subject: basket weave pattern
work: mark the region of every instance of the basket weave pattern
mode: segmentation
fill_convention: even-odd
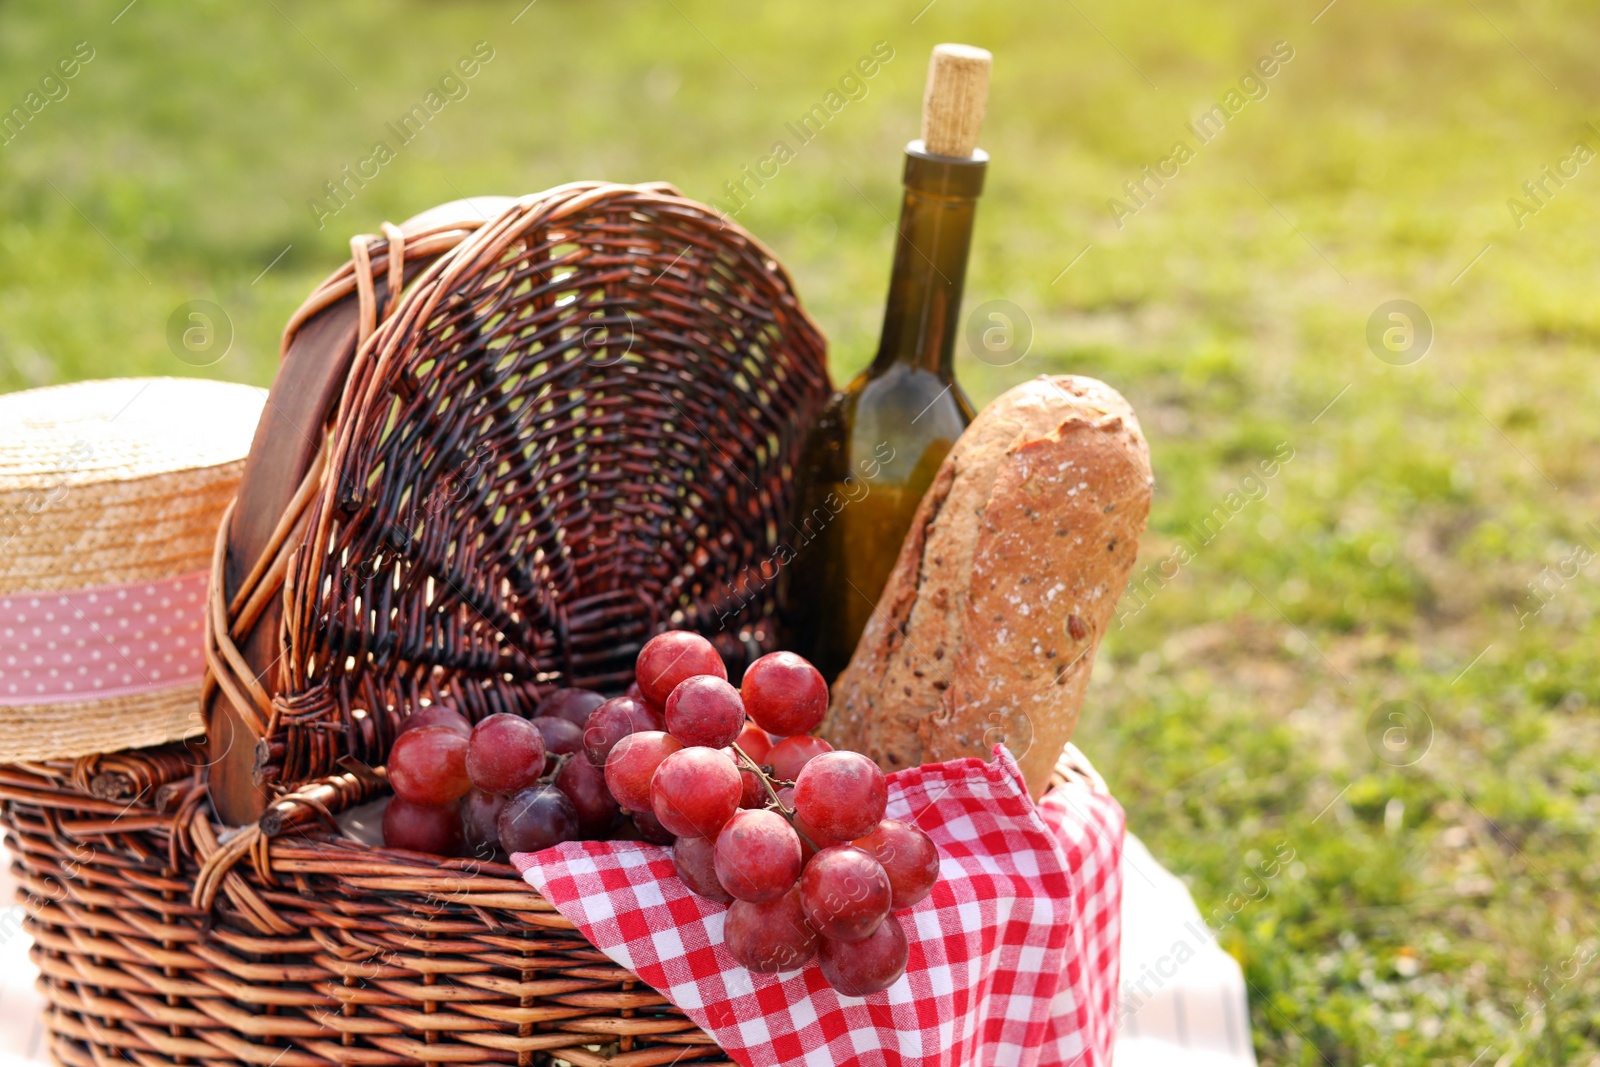
[[[216,914],[189,901],[202,861],[220,849],[204,810],[204,788],[184,759],[165,752],[148,761],[124,756],[109,770],[90,760],[0,770],[0,794],[7,802],[8,837],[47,998],[51,1053],[67,1067],[251,1064],[290,1067],[472,1063],[545,1064],[549,1052],[578,1067],[641,1067],[670,1063],[729,1063],[707,1036],[660,996],[599,953],[507,865],[440,860],[364,847],[322,832],[262,839],[258,863],[230,871]],[[352,782],[348,797],[322,797],[335,805],[364,795]],[[136,791],[133,802],[108,796]]]
[[[270,703],[254,695],[264,781],[294,784],[334,773],[341,757],[381,764],[405,711],[424,701],[449,701],[473,719],[528,707],[556,684],[621,691],[641,643],[669,625],[710,633],[732,668],[772,647],[772,590],[760,581],[760,564],[775,552],[792,503],[791,463],[828,391],[823,342],[769,251],[707,209],[659,187],[598,186],[525,200],[479,229],[424,274],[357,352],[301,538],[287,538],[273,569],[287,576],[280,671]]]

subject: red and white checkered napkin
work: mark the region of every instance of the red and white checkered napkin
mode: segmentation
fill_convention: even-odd
[[[827,985],[816,963],[782,975],[754,974],[735,962],[722,945],[725,906],[696,896],[676,875],[668,849],[636,842],[577,842],[511,858],[525,878],[605,954],[657,989],[746,1067],[870,1065],[905,1067],[1110,1066],[1118,969],[1123,813],[1114,799],[1089,785],[1071,784],[1055,788],[1035,807],[1010,754],[997,745],[992,764],[971,757],[890,774],[888,816],[915,821],[937,843],[942,859],[941,878],[929,896],[901,918],[911,945],[907,973],[889,989],[865,998],[841,996]]]

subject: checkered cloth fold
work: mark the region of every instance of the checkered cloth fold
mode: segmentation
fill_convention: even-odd
[[[527,880],[605,954],[660,992],[746,1067],[876,1065],[903,1067],[1110,1067],[1118,968],[1123,813],[1116,801],[1089,779],[1057,786],[1035,806],[1011,755],[997,745],[993,763],[971,757],[890,774],[888,816],[913,821],[931,836],[942,854],[941,876],[930,896],[901,916],[911,948],[906,974],[889,989],[865,998],[844,997],[828,987],[816,963],[781,975],[754,974],[733,961],[722,943],[726,907],[693,894],[675,873],[668,849],[636,842],[576,842],[511,858]]]

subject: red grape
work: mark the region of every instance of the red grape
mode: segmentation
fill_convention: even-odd
[[[793,818],[793,826],[797,833],[801,837],[803,848],[806,852],[805,861],[809,863],[811,856],[822,849],[845,842],[828,837],[807,824],[797,813]],[[789,800],[792,809],[792,794]]]
[[[577,688],[561,688],[552,692],[539,703],[535,712],[536,717],[557,717],[567,719],[581,728],[586,725],[589,715],[606,700],[603,695],[592,690]]]
[[[606,784],[604,772],[582,758],[573,758],[566,761],[555,776],[554,783],[571,801],[578,815],[581,836],[586,839],[602,840],[616,827],[621,815],[620,809]]]
[[[719,880],[714,866],[715,846],[707,839],[695,837],[683,837],[678,839],[673,847],[674,864],[679,875],[692,891],[703,897],[724,903],[732,902],[734,898],[723,886]]]
[[[434,704],[417,710],[402,721],[400,728],[401,733],[427,725],[447,725],[465,735],[471,732],[472,724],[466,717],[452,708],[442,705]]]
[[[782,895],[793,888],[801,873],[801,848],[799,838],[784,816],[768,810],[742,810],[732,816],[717,837],[715,848],[715,869],[720,883],[734,896],[745,901],[764,902]]]
[[[679,836],[714,838],[737,809],[742,793],[742,782],[738,771],[727,757],[718,750],[704,747],[692,747],[673,752],[661,761],[650,784],[651,809],[664,827]],[[608,765],[608,783],[612,780]]]
[[[726,668],[711,642],[697,634],[682,630],[664,632],[650,639],[641,649],[635,665],[636,681],[647,701],[654,706],[664,708],[666,700],[674,688],[685,679],[699,675],[710,675],[726,679]]]
[[[735,900],[727,912],[724,929],[726,947],[735,960],[750,970],[762,973],[774,973],[796,970],[811,961],[818,952],[819,938],[808,922],[801,906],[798,889],[792,889],[787,893],[765,904]]]
[[[632,811],[643,811],[652,809],[652,780],[662,762],[682,748],[681,744],[669,735],[659,731],[645,731],[628,735],[617,743],[606,762],[604,776],[610,792],[622,808]]]
[[[461,817],[467,851],[480,858],[487,858],[499,847],[498,816],[509,798],[502,795],[490,794],[474,788],[461,802]]]
[[[871,934],[889,912],[892,894],[887,874],[875,858],[849,845],[835,845],[822,850],[806,865],[800,881],[802,903],[813,928],[825,937],[843,941],[859,940]]]
[[[456,806],[433,806],[414,803],[395,795],[384,810],[382,825],[384,842],[387,847],[454,857],[460,853],[463,841],[463,832],[460,814]]]
[[[586,723],[583,737],[584,751],[592,764],[603,768],[612,748],[624,737],[643,730],[660,730],[662,726],[657,717],[642,703],[626,697],[618,697],[604,702],[592,712]]]
[[[895,819],[883,819],[872,833],[853,841],[854,846],[870,854],[881,863],[890,881],[892,893],[891,910],[897,911],[914,906],[928,895],[939,876],[940,860],[937,848],[929,836],[915,825]]]
[[[539,716],[530,720],[540,733],[544,741],[546,756],[544,771],[548,774],[556,765],[555,756],[563,754],[583,754],[583,728],[565,718],[553,716]]]
[[[887,789],[885,776],[872,760],[856,752],[837,751],[820,754],[806,764],[795,781],[795,812],[805,823],[831,839],[842,841],[864,836],[872,831],[883,817],[886,805]]]
[[[795,781],[807,762],[819,755],[833,750],[831,745],[823,739],[808,735],[799,735],[786,738],[774,744],[768,753],[766,763],[773,768],[775,777],[781,780]]]
[[[827,684],[820,672],[809,662],[792,652],[778,651],[760,657],[745,670],[740,689],[750,718],[762,728],[778,736],[794,736],[807,734],[821,723],[827,711],[829,696]]]
[[[636,700],[642,703],[649,704],[637,680],[630,683],[624,694],[628,698]]]
[[[510,795],[531,786],[543,773],[546,751],[541,731],[530,721],[510,713],[497,713],[482,720],[473,728],[466,754],[466,768],[473,785],[486,792]]]
[[[630,813],[631,819],[641,839],[647,842],[662,845],[672,845],[675,840],[675,835],[664,827],[651,811],[636,811]]]
[[[466,769],[468,738],[450,725],[428,725],[404,732],[396,740],[391,750],[387,766],[389,783],[397,795],[415,804],[442,806],[452,803],[468,792],[472,785]]]
[[[739,691],[724,679],[705,674],[683,680],[671,693],[665,702],[664,715],[668,732],[685,745],[721,748],[731,745],[738,738],[745,721],[745,714]]]
[[[764,765],[773,743],[772,738],[762,729],[752,722],[746,722],[735,740],[735,744],[758,765]]]
[[[825,939],[820,947],[820,964],[823,976],[834,990],[845,996],[863,997],[887,988],[895,983],[905,971],[909,954],[906,936],[897,916],[888,915],[872,934],[863,939],[851,942]]]
[[[577,840],[580,832],[577,812],[567,795],[552,785],[536,785],[518,793],[509,799],[497,820],[501,846],[507,852],[535,852],[566,841]]]
[[[739,768],[742,786],[742,792],[739,806],[743,809],[751,809],[764,808],[770,799],[756,772],[744,768],[731,749],[722,749]]]

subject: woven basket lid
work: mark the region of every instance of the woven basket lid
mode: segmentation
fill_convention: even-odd
[[[243,385],[202,380],[159,378],[81,382],[0,396],[0,762],[72,757],[180,739],[201,731],[198,696],[201,673],[203,604],[215,532],[237,485],[264,401],[265,391]]]

